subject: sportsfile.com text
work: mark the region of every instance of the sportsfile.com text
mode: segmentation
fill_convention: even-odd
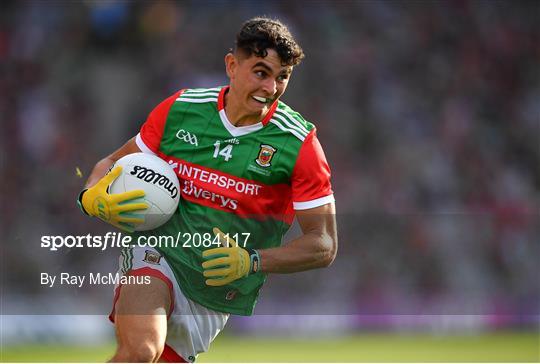
[[[82,235],[69,235],[65,236],[57,235],[45,235],[41,237],[41,247],[54,251],[64,248],[91,248],[105,250],[108,248],[127,248],[135,245],[141,247],[170,247],[175,248],[179,247],[184,248],[206,248],[223,246],[225,243],[219,237],[209,233],[196,233],[178,232],[176,236],[166,235],[142,235],[134,237],[130,235],[125,235],[119,232],[109,232],[104,235],[94,235],[90,234]],[[250,237],[250,233],[238,233],[234,234],[225,234],[226,241],[234,241],[237,246],[245,247]]]

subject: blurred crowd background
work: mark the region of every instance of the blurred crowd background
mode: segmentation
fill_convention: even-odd
[[[76,250],[51,253],[39,247],[41,235],[106,232],[106,226],[79,213],[74,201],[95,162],[134,136],[152,108],[175,91],[185,87],[211,87],[228,83],[222,61],[243,21],[260,14],[278,17],[290,27],[308,57],[295,70],[283,100],[317,125],[319,138],[330,162],[338,213],[340,251],[332,267],[323,270],[270,277],[252,321],[237,320],[233,326],[241,329],[253,324],[301,326],[294,320],[265,319],[265,314],[334,315],[330,320],[316,319],[311,323],[357,328],[431,324],[424,318],[446,316],[445,323],[489,327],[538,324],[540,289],[540,4],[536,1],[105,1],[2,1],[0,32],[1,201],[0,205],[2,296],[4,314],[60,312],[84,314],[102,301],[110,302],[110,286],[52,291],[39,287],[40,271],[115,271],[118,251]]]

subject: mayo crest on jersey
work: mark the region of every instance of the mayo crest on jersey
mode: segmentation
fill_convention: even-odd
[[[137,145],[144,152],[157,154],[172,166],[180,180],[181,206],[169,222],[157,229],[140,235],[166,235],[176,237],[179,231],[187,238],[182,240],[178,247],[157,247],[161,254],[166,258],[186,296],[207,307],[219,311],[245,315],[252,314],[259,291],[267,276],[263,273],[256,273],[223,287],[210,287],[205,285],[201,264],[202,251],[216,246],[204,247],[192,237],[212,232],[212,228],[217,227],[231,235],[248,236],[246,247],[257,249],[277,247],[294,219],[294,210],[314,208],[334,201],[330,180],[330,171],[321,147],[316,137],[315,127],[282,102],[274,102],[264,119],[253,125],[236,127],[228,120],[224,107],[224,95],[229,90],[226,86],[206,89],[187,89],[179,91],[161,103],[151,112],[136,138]]]

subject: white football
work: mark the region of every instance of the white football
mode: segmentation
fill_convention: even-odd
[[[180,194],[179,181],[172,167],[162,159],[157,156],[145,153],[134,153],[125,156],[118,160],[113,166],[122,166],[122,172],[114,182],[109,186],[109,194],[115,194],[140,189],[145,191],[145,197],[133,201],[139,202],[143,199],[148,205],[148,209],[144,211],[135,211],[134,213],[144,215],[145,222],[135,226],[135,231],[144,231],[154,229],[162,225],[168,221],[177,209],[179,202]]]

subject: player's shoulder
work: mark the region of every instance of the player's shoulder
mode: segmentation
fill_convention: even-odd
[[[309,133],[315,128],[314,124],[308,121],[298,112],[294,110],[282,101],[279,101],[277,106],[270,120],[270,122],[285,132],[289,132],[302,141],[306,138]]]
[[[217,102],[219,93],[222,87],[204,88],[187,88],[182,90],[177,100],[178,101],[192,103],[196,103]]]

